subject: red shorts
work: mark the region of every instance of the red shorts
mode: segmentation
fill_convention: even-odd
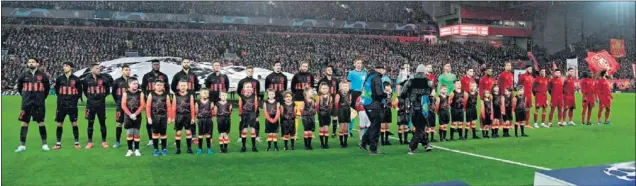
[[[583,106],[591,107],[595,107],[595,99],[596,99],[594,95],[589,95],[591,96],[586,95],[585,97],[584,95],[583,102]]]
[[[533,107],[532,100],[532,94],[527,94],[523,96],[525,97],[525,103],[527,107],[531,108]]]
[[[599,106],[602,108],[611,108],[611,98],[609,97],[600,97],[599,100]]]
[[[564,96],[564,104],[566,109],[574,109],[576,108],[575,97],[566,96],[565,98]]]
[[[546,108],[547,106],[547,96],[545,95],[537,94],[535,97],[535,106],[538,108]]]
[[[552,107],[563,107],[563,102],[564,104],[563,97],[561,96],[556,96],[551,97],[551,103],[550,103]]]

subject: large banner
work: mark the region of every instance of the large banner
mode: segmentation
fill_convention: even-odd
[[[610,42],[610,52],[612,55],[613,56],[617,58],[625,57],[626,53],[625,49],[624,40],[620,39],[611,39]]]
[[[579,73],[578,66],[578,58],[574,58],[572,59],[567,59],[566,61],[567,65],[567,69],[572,68],[575,70],[575,75],[578,80]]]
[[[607,70],[609,75],[615,74],[613,73],[617,72],[620,67],[620,65],[615,61],[617,60],[606,51],[602,49],[602,51],[596,53],[594,52],[588,52],[587,55],[586,61],[588,62],[589,68],[593,73],[597,73],[604,70]]]

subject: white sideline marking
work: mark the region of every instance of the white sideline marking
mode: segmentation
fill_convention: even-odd
[[[552,169],[544,167],[533,165],[523,163],[510,160],[502,159],[483,155],[467,152],[451,149],[439,146],[434,145],[430,145],[433,147],[437,149],[453,152],[457,153],[476,157],[486,159],[512,164],[531,168],[543,170],[552,170]],[[398,139],[398,138],[391,136],[389,136],[389,138],[394,139]],[[354,129],[354,131],[359,131],[358,129]]]

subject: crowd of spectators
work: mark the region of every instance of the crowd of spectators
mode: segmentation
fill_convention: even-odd
[[[228,16],[254,16],[288,18],[351,20],[352,21],[388,22],[430,21],[432,17],[421,10],[421,3],[401,1],[397,2],[363,1],[344,2],[330,1],[317,1],[305,2],[283,1],[256,1],[252,2],[246,1],[195,1],[191,2],[185,1],[8,1],[2,3],[2,7],[25,8],[65,9],[78,10],[99,10],[120,11],[154,13],[168,13],[191,14],[213,15]]]
[[[460,77],[469,68],[477,69],[478,74],[483,64],[493,67],[496,75],[503,70],[503,63],[526,58],[526,50],[513,46],[494,47],[486,43],[467,42],[463,43],[446,42],[430,45],[417,42],[405,43],[376,38],[369,38],[352,35],[326,36],[322,35],[275,34],[260,30],[253,30],[236,27],[218,27],[210,26],[204,29],[183,28],[174,30],[160,29],[134,29],[135,23],[128,22],[126,26],[110,25],[106,27],[89,21],[83,22],[88,24],[67,24],[71,19],[61,25],[73,25],[79,27],[29,26],[35,23],[19,24],[29,19],[3,18],[3,24],[6,19],[14,24],[2,25],[2,49],[8,49],[8,55],[2,55],[2,89],[12,88],[19,73],[24,71],[24,62],[30,57],[41,59],[43,68],[53,79],[61,74],[61,63],[66,61],[73,62],[77,69],[85,68],[92,63],[115,59],[123,56],[126,51],[137,51],[142,56],[172,56],[189,58],[199,62],[223,60],[224,53],[233,53],[238,55],[239,59],[227,62],[243,66],[251,65],[257,67],[270,69],[274,61],[282,61],[284,71],[296,74],[300,60],[310,60],[310,70],[318,77],[326,65],[333,65],[336,70],[336,75],[341,77],[352,68],[352,60],[356,57],[364,58],[368,69],[377,64],[385,65],[391,78],[395,78],[399,72],[402,63],[409,61],[413,67],[419,64],[432,64],[435,75],[441,73],[443,64],[451,62],[453,70]],[[579,70],[584,71],[588,68],[584,60],[587,49],[595,50],[609,47],[608,39],[591,38],[583,42],[574,44],[574,54],[569,49],[550,55],[538,56],[541,66],[550,69],[553,61],[561,67],[565,67],[565,59],[576,56],[581,60]],[[626,40],[627,58],[618,58],[621,68],[614,78],[621,79],[632,79],[631,66],[636,56],[634,52],[634,41]],[[39,21],[39,25],[60,25],[60,22]],[[290,33],[298,30],[277,28]],[[158,28],[163,25],[153,25]]]

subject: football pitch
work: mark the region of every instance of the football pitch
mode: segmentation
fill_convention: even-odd
[[[423,152],[421,146],[417,155],[407,156],[407,145],[399,145],[396,138],[391,139],[393,146],[379,146],[385,155],[371,156],[357,148],[359,131],[354,131],[354,137],[349,138],[350,147],[343,149],[339,147],[337,138],[330,138],[330,150],[319,149],[319,138],[313,140],[315,150],[305,151],[300,140],[295,151],[282,151],[282,138],[279,139],[280,152],[266,152],[266,135],[261,131],[261,141],[258,145],[259,152],[240,153],[240,142],[236,141],[238,137],[238,112],[233,112],[229,154],[220,154],[216,142],[218,134],[214,126],[214,154],[201,156],[188,154],[174,155],[174,131],[168,130],[168,156],[152,157],[152,147],[144,146],[148,143],[145,127],[142,126],[141,157],[124,157],[126,150],[125,134],[122,138],[122,147],[104,149],[97,142],[91,150],[73,148],[72,126],[67,121],[64,125],[63,148],[56,151],[41,152],[40,137],[35,123],[30,124],[27,140],[27,151],[19,153],[13,152],[19,143],[19,122],[17,118],[20,111],[20,96],[2,96],[2,185],[299,185],[409,185],[460,180],[472,185],[532,185],[535,171],[542,169],[556,169],[634,161],[636,156],[635,149],[636,93],[615,94],[612,108],[611,125],[596,126],[596,107],[592,115],[593,126],[580,126],[580,96],[576,97],[578,107],[573,118],[578,126],[527,129],[528,138],[509,138],[487,139],[432,143],[437,148],[430,152]],[[49,147],[55,144],[56,125],[54,121],[56,96],[51,96],[47,99],[46,120]],[[108,144],[112,146],[115,141],[114,104],[110,103],[107,109]],[[80,140],[82,147],[86,145],[86,123],[82,105],[79,109]],[[100,142],[99,124],[95,123],[94,141]],[[391,124],[391,130],[397,135],[396,124]],[[261,130],[266,129],[261,115]]]

